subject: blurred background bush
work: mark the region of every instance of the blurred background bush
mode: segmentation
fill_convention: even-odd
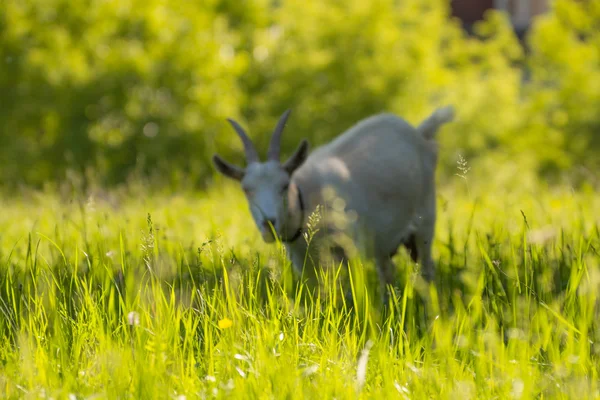
[[[454,103],[459,117],[439,137],[442,146],[440,176],[455,174],[457,159],[466,157],[474,177],[511,184],[542,178],[551,182],[566,177],[576,185],[598,186],[600,163],[600,0],[555,0],[548,11],[532,19],[523,40],[517,36],[509,13],[491,9],[467,31],[447,0],[333,0],[309,2],[302,0],[205,0],[168,2],[164,0],[3,0],[0,5],[0,178],[5,188],[18,186],[51,187],[67,182],[112,186],[140,179],[161,186],[203,186],[213,175],[209,157],[216,151],[242,164],[242,146],[224,118],[234,117],[247,127],[257,146],[266,151],[270,133],[279,115],[287,108],[293,109],[283,145],[288,154],[304,136],[315,146],[324,143],[367,115],[390,110],[416,124],[441,104]]]

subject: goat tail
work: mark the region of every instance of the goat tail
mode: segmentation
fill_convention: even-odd
[[[429,140],[434,139],[438,129],[442,125],[453,120],[455,113],[453,106],[449,105],[444,107],[439,108],[436,110],[426,119],[418,126],[417,130],[425,139]]]

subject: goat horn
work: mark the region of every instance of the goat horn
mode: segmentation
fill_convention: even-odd
[[[281,135],[285,126],[291,110],[287,109],[280,118],[276,127],[272,135],[267,157],[269,161],[270,160],[279,161],[280,155],[280,151]]]
[[[244,130],[234,119],[228,118],[227,120],[232,126],[235,130],[241,139],[243,143],[246,157],[248,164],[259,161],[258,154],[251,140],[247,135]]]

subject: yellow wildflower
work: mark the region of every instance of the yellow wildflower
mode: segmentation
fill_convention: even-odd
[[[218,327],[221,329],[225,329],[229,328],[233,325],[233,321],[227,318],[224,318],[218,321]]]

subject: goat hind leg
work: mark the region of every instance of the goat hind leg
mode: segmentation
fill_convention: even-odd
[[[431,251],[435,227],[435,220],[432,222],[428,222],[423,224],[414,235],[414,244],[419,261],[421,265],[421,273],[425,280],[429,282],[433,281],[435,277],[435,264],[432,258]]]

